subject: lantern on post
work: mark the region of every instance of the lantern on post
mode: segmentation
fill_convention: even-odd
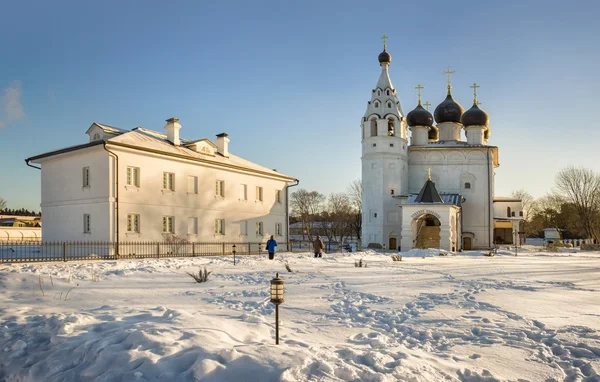
[[[276,344],[279,344],[279,305],[284,302],[284,280],[279,277],[278,272],[275,278],[270,281],[270,287],[271,285],[270,293],[271,301],[275,306],[275,318],[276,322],[275,329]]]
[[[261,243],[259,243],[258,246],[258,253],[260,257],[261,254]]]
[[[236,265],[236,245],[234,244],[232,248],[233,258],[234,265]]]

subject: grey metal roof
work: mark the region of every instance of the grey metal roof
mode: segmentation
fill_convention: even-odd
[[[438,193],[441,198],[444,204],[451,204],[460,207],[461,205],[462,199],[462,195],[458,194],[446,193]],[[408,204],[417,204],[420,203],[416,201],[418,194],[410,194],[406,202]]]

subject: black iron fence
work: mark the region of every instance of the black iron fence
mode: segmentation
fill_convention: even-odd
[[[265,243],[237,242],[199,242],[177,241],[151,242],[136,242],[130,241],[118,242],[72,242],[20,241],[16,242],[6,241],[0,241],[0,263],[11,263],[53,261],[94,260],[109,260],[149,258],[186,257],[211,256],[257,255],[266,254]],[[278,244],[278,251],[287,249],[287,243],[279,243]]]

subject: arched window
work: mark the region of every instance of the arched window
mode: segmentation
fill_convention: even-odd
[[[392,104],[390,103],[388,103],[387,107],[390,108],[392,108]]]
[[[507,216],[510,217],[511,217],[511,208],[509,207],[507,207]]]
[[[382,95],[381,94],[381,90],[378,90],[377,93],[378,96]]]
[[[390,93],[390,90],[388,90],[390,89],[386,90],[386,95],[388,95],[389,97]]]
[[[377,124],[375,119],[374,118],[370,120],[370,137],[377,136]]]
[[[392,119],[388,119],[388,136],[394,136],[394,120]]]
[[[375,102],[374,105],[374,107],[378,108],[379,107],[379,103],[377,102]]]
[[[471,184],[470,182],[466,182],[464,185],[464,188],[467,189],[471,189]]]

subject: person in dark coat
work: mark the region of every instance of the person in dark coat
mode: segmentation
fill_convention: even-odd
[[[275,236],[271,235],[270,239],[267,241],[266,246],[267,251],[269,255],[269,259],[272,260],[274,259],[275,251],[276,251],[277,243],[274,239],[274,237]]]
[[[323,253],[324,245],[323,241],[322,241],[320,236],[316,236],[318,237],[314,240],[313,245],[314,250],[315,258],[321,258]]]

